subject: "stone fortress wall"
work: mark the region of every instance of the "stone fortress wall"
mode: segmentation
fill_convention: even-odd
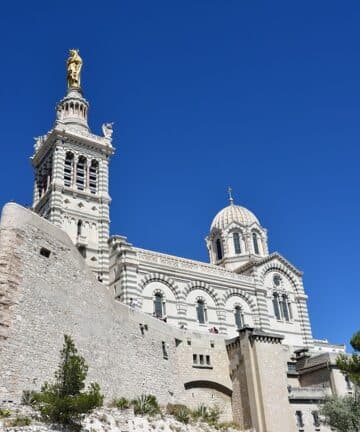
[[[72,335],[79,350],[89,365],[88,379],[99,383],[107,399],[123,396],[132,398],[143,393],[154,393],[162,404],[169,402],[182,402],[195,407],[202,401],[207,404],[216,403],[223,409],[225,419],[232,419],[231,404],[232,386],[227,365],[228,357],[224,337],[180,330],[128,307],[114,300],[112,295],[104,285],[98,282],[69,238],[62,230],[30,211],[12,203],[5,206],[2,216],[0,230],[0,400],[19,400],[24,389],[38,389],[45,380],[51,380],[58,363],[64,333]],[[203,364],[193,365],[193,354],[197,355],[197,364],[202,354]]]

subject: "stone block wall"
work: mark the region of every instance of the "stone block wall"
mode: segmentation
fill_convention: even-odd
[[[202,382],[200,394],[206,392],[207,400],[216,394],[213,387],[232,389],[228,369],[228,359],[224,339],[217,335],[215,344],[210,345],[215,336],[180,330],[140,312],[131,310],[123,304],[114,300],[113,293],[97,281],[66,234],[34,213],[15,204],[8,204],[3,211],[0,228],[0,400],[19,400],[24,389],[38,389],[45,380],[51,380],[58,363],[64,332],[72,336],[80,353],[89,365],[88,380],[98,382],[107,399],[123,396],[132,398],[144,393],[155,393],[160,403],[177,402],[193,404],[192,389],[185,390],[185,383],[205,380],[210,382],[210,389]],[[212,369],[193,368],[193,352],[209,352],[212,359]],[[221,396],[223,404],[227,406],[228,420],[231,406],[230,397]]]

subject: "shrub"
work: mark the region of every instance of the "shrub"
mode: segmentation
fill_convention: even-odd
[[[113,400],[112,405],[121,410],[128,409],[130,406],[130,401],[123,397],[121,397],[121,398]]]
[[[220,409],[216,406],[211,407],[209,408],[201,403],[196,409],[191,412],[191,416],[192,416],[194,420],[200,420],[209,424],[209,425],[217,427],[219,418],[220,416]]]
[[[148,395],[144,394],[139,397],[135,399],[131,402],[134,408],[134,413],[137,415],[145,415],[143,414],[154,415],[160,413],[160,409],[159,405],[155,396],[150,394]]]
[[[7,409],[1,409],[0,407],[0,418],[5,418],[10,417],[11,413],[11,411]]]
[[[103,396],[100,392],[100,386],[96,383],[91,383],[87,392],[81,392],[85,386],[85,380],[88,368],[83,357],[78,355],[73,341],[70,336],[64,335],[64,345],[61,354],[61,360],[58,369],[55,374],[55,382],[51,384],[45,382],[42,387],[40,392],[33,394],[34,400],[34,406],[38,408],[44,420],[49,422],[58,423],[78,431],[81,427],[80,422],[84,414],[89,412],[94,408],[102,406],[103,400]]]
[[[207,408],[204,404],[200,404],[195,410],[191,411],[191,416],[192,416],[194,420],[203,419],[207,416]]]
[[[24,405],[32,406],[35,404],[36,400],[36,392],[34,391],[28,390],[24,390],[22,396],[21,403]]]
[[[235,429],[236,430],[240,430],[240,428],[239,424],[232,422],[223,422],[218,424],[218,428],[222,431],[226,431],[230,429],[231,430]]]
[[[220,415],[220,410],[218,406],[214,406],[210,408],[209,409],[205,418],[203,419],[210,425],[214,425],[215,427],[218,423],[218,422]]]
[[[11,427],[15,427],[28,426],[31,424],[31,419],[28,417],[22,416],[18,416],[10,422],[9,426]]]
[[[190,420],[190,410],[185,405],[177,404],[168,404],[166,409],[167,413],[173,416],[179,421],[185,424],[188,424]]]

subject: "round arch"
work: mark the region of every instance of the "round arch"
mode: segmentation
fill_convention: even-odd
[[[152,273],[142,277],[144,278],[140,281],[139,286],[142,292],[144,290],[145,286],[152,282],[160,282],[167,286],[173,293],[177,302],[180,298],[180,295],[179,290],[173,280],[165,275],[158,273]]]
[[[213,299],[216,306],[219,307],[223,305],[216,292],[211,286],[206,283],[202,281],[193,281],[187,285],[184,292],[184,296],[183,300],[185,300],[191,291],[198,289],[207,292],[212,299]]]
[[[256,306],[253,300],[250,296],[250,295],[245,292],[242,290],[235,289],[231,289],[231,290],[226,291],[223,297],[223,305],[224,303],[224,306],[229,298],[234,296],[241,297],[249,306],[251,311],[254,312],[256,311]]]

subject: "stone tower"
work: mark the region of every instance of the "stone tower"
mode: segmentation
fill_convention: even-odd
[[[112,146],[112,124],[106,124],[102,126],[103,136],[96,135],[91,132],[88,125],[88,116],[89,102],[84,98],[80,83],[80,73],[82,62],[77,50],[70,50],[70,56],[67,63],[67,72],[68,88],[66,96],[59,102],[56,108],[56,120],[53,128],[45,135],[37,138],[34,148],[35,152],[31,159],[35,172],[33,210],[57,226],[61,227],[67,233],[99,280],[106,284],[108,283],[109,263],[109,251],[108,247],[109,229],[109,205],[111,200],[108,191],[108,165],[110,156],[115,152]]]

